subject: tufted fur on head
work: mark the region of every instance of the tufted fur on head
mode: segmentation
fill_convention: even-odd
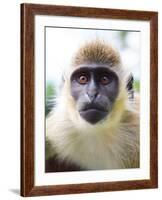
[[[97,40],[92,41],[85,43],[86,44],[82,46],[75,55],[75,56],[72,63],[73,66],[78,66],[84,63],[92,63],[105,64],[110,66],[111,67],[120,65],[121,61],[120,56],[117,50],[116,50],[111,46],[107,44],[104,43],[106,42],[97,39]]]
[[[57,100],[57,104],[56,106],[47,119],[46,124],[46,139],[48,143],[48,147],[46,150],[46,160],[56,155],[59,159],[74,163],[82,168],[89,169],[113,169],[132,168],[139,167],[139,108],[133,105],[137,105],[136,98],[130,102],[126,87],[125,71],[123,70],[119,53],[113,48],[102,41],[96,40],[87,43],[81,47],[75,55],[73,59],[70,73],[79,65],[86,63],[97,63],[106,65],[115,71],[119,78],[120,84],[119,93],[115,103],[114,103],[112,111],[104,121],[98,124],[92,125],[81,118],[76,108],[75,102],[70,93],[70,76],[66,74],[60,94]]]

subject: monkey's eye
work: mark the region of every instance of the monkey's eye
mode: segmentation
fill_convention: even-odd
[[[88,81],[88,77],[85,75],[80,75],[77,80],[78,82],[78,83],[82,84],[86,84]]]
[[[110,80],[108,76],[103,76],[100,78],[100,82],[102,85],[106,85],[110,83]]]

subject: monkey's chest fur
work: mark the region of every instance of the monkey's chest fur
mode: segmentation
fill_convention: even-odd
[[[56,146],[55,147],[55,154],[50,158],[46,160],[46,172],[60,172],[69,171],[92,170],[116,169],[131,168],[135,168],[139,167],[138,137],[131,130],[125,131],[118,133],[109,135],[100,133],[88,134],[86,133],[81,135],[79,134],[63,135],[62,139],[60,134],[59,137],[55,137]]]

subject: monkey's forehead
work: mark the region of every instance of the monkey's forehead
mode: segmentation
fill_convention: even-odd
[[[80,68],[89,67],[93,69],[102,67],[110,69],[112,68],[111,64],[96,63],[92,62],[86,62],[88,63],[79,64],[81,65],[73,66],[73,68],[74,70],[78,68]]]
[[[73,65],[71,73],[73,73],[79,70],[79,71],[82,70],[80,71],[84,70],[83,71],[85,70],[88,71],[86,70],[91,71],[96,71],[100,72],[101,70],[107,72],[113,72],[118,75],[118,72],[121,72],[120,66],[112,67],[112,66],[108,64],[96,63],[85,63],[74,67]]]

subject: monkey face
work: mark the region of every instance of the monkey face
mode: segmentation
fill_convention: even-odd
[[[89,64],[87,65],[83,65],[78,68],[72,73],[71,78],[71,94],[74,99],[75,100],[77,109],[81,117],[88,122],[92,124],[95,124],[100,121],[106,118],[106,117],[110,112],[117,96],[118,95],[119,85],[119,81],[117,75],[107,67],[102,65],[93,64]]]

